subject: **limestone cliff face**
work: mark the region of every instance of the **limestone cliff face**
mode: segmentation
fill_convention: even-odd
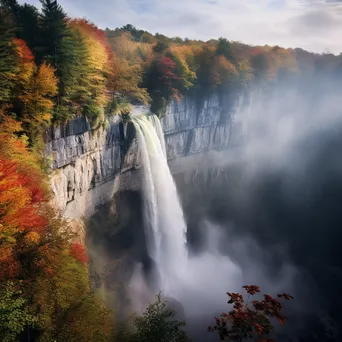
[[[120,118],[115,118],[105,125],[95,130],[91,130],[89,123],[84,117],[72,121],[66,126],[51,129],[48,133],[47,140],[47,154],[51,161],[51,187],[54,194],[54,203],[62,212],[65,217],[73,219],[92,215],[98,206],[110,200],[115,192],[122,188],[136,188],[136,178],[131,171],[136,170],[139,164],[136,142],[131,138],[130,147],[126,145],[129,133]]]
[[[162,123],[165,137],[168,159],[170,160],[211,150],[222,150],[239,143],[241,141],[242,129],[241,124],[235,121],[237,114],[241,111],[243,95],[237,95],[229,110],[229,114],[224,112],[226,111],[221,104],[217,95],[214,95],[199,104],[195,99],[189,98],[185,98],[179,103],[173,101],[168,107],[165,115],[162,119]],[[231,118],[228,120],[222,120],[222,116]]]
[[[71,121],[68,125],[50,129],[47,135],[47,154],[51,161],[51,185],[54,195],[54,204],[60,209],[66,218],[75,219],[83,217],[88,217],[95,213],[97,207],[111,200],[114,194],[121,191],[139,189],[139,176],[137,171],[140,167],[138,146],[136,141],[134,128],[131,123],[125,124],[119,117],[115,117],[98,129],[92,130],[86,118],[79,118]],[[230,108],[229,113],[225,113],[217,95],[213,95],[201,103],[192,98],[186,97],[179,103],[175,101],[171,102],[167,108],[165,116],[161,119],[165,137],[167,154],[172,172],[179,173],[185,168],[193,167],[193,160],[202,161],[202,154],[215,151],[224,151],[241,142],[242,134],[242,127],[237,118],[242,106],[242,96],[236,96]],[[131,115],[136,115],[136,108]],[[221,119],[228,116],[230,120]]]

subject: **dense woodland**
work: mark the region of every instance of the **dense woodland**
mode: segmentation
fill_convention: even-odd
[[[113,315],[91,289],[89,282],[87,254],[81,242],[71,234],[67,225],[49,205],[49,190],[41,151],[43,147],[43,132],[50,126],[62,123],[79,116],[87,116],[94,130],[110,116],[127,114],[131,104],[150,104],[153,112],[162,115],[166,105],[172,99],[179,100],[186,95],[202,98],[214,92],[223,93],[252,86],[267,87],[284,78],[310,79],[323,69],[332,75],[341,71],[342,56],[312,54],[300,49],[286,49],[276,46],[251,46],[221,38],[206,42],[177,38],[169,38],[161,34],[152,34],[129,25],[113,30],[101,30],[85,19],[70,19],[58,3],[52,0],[42,0],[42,11],[28,4],[19,5],[16,0],[1,0],[0,15],[0,335],[3,342],[22,341],[113,341]]]

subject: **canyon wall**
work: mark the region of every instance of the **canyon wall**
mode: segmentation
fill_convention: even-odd
[[[47,156],[51,169],[51,185],[54,205],[60,209],[66,218],[74,219],[90,216],[96,212],[96,208],[111,200],[115,193],[122,191],[131,191],[139,189],[139,179],[138,170],[140,166],[138,146],[136,141],[134,128],[131,123],[124,123],[118,115],[112,118],[96,130],[92,130],[88,121],[83,117],[75,119],[66,125],[50,129],[46,136],[47,148]],[[161,121],[164,130],[168,161],[173,173],[179,173],[203,165],[203,154],[221,153],[242,142],[242,126],[238,119],[238,114],[241,110],[243,97],[237,95],[228,112],[224,110],[216,94],[201,103],[192,98],[186,97],[180,102],[172,101],[167,108],[164,116]],[[132,115],[137,115],[146,112],[146,108],[133,108]],[[222,120],[223,115],[231,119]],[[207,161],[211,162],[208,156]]]
[[[56,128],[51,128],[47,134],[47,142],[46,147],[48,161],[52,170],[50,174],[51,186],[53,193],[53,204],[62,211],[63,216],[72,219],[93,215],[97,207],[105,203],[111,199],[116,191],[124,189],[133,189],[138,187],[138,179],[133,171],[137,170],[139,166],[139,155],[136,142],[132,133],[119,117],[115,117],[99,128],[92,130],[86,118],[82,117],[69,122],[66,126],[60,126]]]

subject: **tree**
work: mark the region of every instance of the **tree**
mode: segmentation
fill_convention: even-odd
[[[5,12],[3,8],[0,8],[0,104],[10,103],[12,95],[12,90],[15,84],[15,80],[13,76],[17,73],[17,66],[16,61],[15,46],[13,42],[14,35],[14,31],[13,24],[7,13]]]
[[[181,95],[179,89],[182,80],[180,76],[176,74],[176,64],[170,57],[164,56],[153,61],[148,72],[146,76],[145,85],[149,92],[151,96],[152,100],[151,110],[155,113],[161,115],[164,108],[167,102],[172,98],[179,100]]]
[[[218,71],[215,67],[216,58],[214,50],[205,46],[196,54],[195,58],[197,66],[198,66],[196,72],[197,82],[196,86],[198,92],[202,95],[207,95],[216,89],[218,84],[221,82],[220,77]]]
[[[117,98],[114,93],[118,93],[126,99],[126,100],[134,102],[137,101],[141,103],[147,104],[149,101],[149,96],[145,88],[141,87],[142,79],[142,75],[143,71],[141,66],[137,64],[131,65],[124,59],[114,55],[110,63],[110,70],[108,82],[108,88],[111,93],[114,94],[114,100],[118,99]]]
[[[270,320],[274,318],[278,320],[280,324],[284,324],[287,318],[282,313],[283,309],[279,299],[291,300],[293,297],[287,294],[278,294],[278,300],[269,295],[264,295],[264,300],[254,300],[250,302],[250,297],[260,293],[259,287],[254,285],[246,285],[242,287],[246,290],[248,297],[246,301],[241,294],[227,292],[229,299],[228,304],[233,304],[233,309],[228,313],[221,314],[220,318],[216,318],[216,324],[212,327],[207,328],[209,332],[218,332],[221,340],[227,340],[240,342],[246,339],[253,339],[256,341],[267,341],[271,342],[275,340],[268,337],[274,328]]]
[[[225,57],[225,58],[233,63],[235,63],[235,59],[233,54],[232,47],[229,41],[225,38],[221,38],[223,37],[219,38],[216,47],[216,55],[219,56],[221,55]]]
[[[58,89],[57,105],[55,108],[55,116],[58,121],[64,121],[69,119],[77,113],[76,109],[79,104],[75,100],[79,95],[84,93],[83,88],[83,83],[85,75],[85,71],[82,67],[88,59],[83,39],[72,31],[68,24],[66,14],[56,0],[41,0],[42,4],[42,18],[41,16],[43,34],[42,45],[42,58],[56,69],[56,74],[59,80]]]
[[[16,35],[16,37],[22,39],[27,43],[29,47],[36,55],[40,56],[40,46],[42,34],[39,17],[39,13],[36,7],[28,4],[19,5],[17,0],[1,0],[2,3],[5,10],[11,17],[13,21]]]
[[[7,282],[4,286],[0,287],[0,335],[2,339],[2,342],[13,342],[17,341],[16,337],[21,333],[29,326],[31,326],[36,323],[35,317],[31,315],[29,311],[29,307],[27,301],[21,295],[22,291],[16,289],[13,282]]]
[[[97,118],[103,119],[104,109],[108,102],[108,97],[106,89],[109,69],[109,61],[111,56],[109,52],[109,46],[104,32],[86,20],[82,19],[78,19],[70,21],[70,25],[81,34],[86,50],[87,58],[83,59],[84,67],[86,68],[82,82],[86,83],[86,87],[89,92],[89,95],[83,106],[83,114],[90,118],[99,119]]]
[[[169,43],[165,40],[159,40],[153,47],[153,51],[156,53],[162,53],[168,49],[169,45]]]
[[[189,340],[184,330],[183,330],[187,323],[176,320],[175,318],[176,312],[167,306],[167,302],[161,300],[161,294],[158,294],[155,302],[149,305],[145,312],[140,317],[139,315],[134,318],[133,323],[136,330],[132,335],[130,340],[137,342],[184,342]]]

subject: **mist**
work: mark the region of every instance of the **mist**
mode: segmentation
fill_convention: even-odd
[[[234,152],[209,153],[211,167],[219,166],[218,172],[198,177],[193,186],[184,191],[186,182],[183,178],[178,181],[189,226],[188,238],[194,249],[199,266],[192,280],[195,287],[200,285],[201,274],[213,279],[201,308],[203,292],[199,295],[196,310],[209,312],[211,302],[217,308],[228,310],[228,304],[224,307],[219,306],[218,299],[224,290],[216,284],[225,284],[225,291],[237,291],[243,284],[259,284],[263,292],[274,294],[283,291],[295,295],[295,300],[287,308],[287,314],[290,318],[286,328],[278,331],[278,339],[286,341],[339,341],[341,337],[340,327],[342,322],[338,307],[342,304],[339,291],[342,278],[342,262],[340,249],[342,212],[339,207],[342,199],[342,160],[341,156],[342,138],[342,104],[338,83],[332,75],[328,78],[317,75],[312,83],[301,84],[291,82],[281,83],[278,88],[268,92],[267,98],[255,96],[236,116],[234,120],[241,123],[244,131],[244,144],[236,148]],[[218,259],[215,264],[215,275],[210,276],[210,260],[214,254]],[[215,246],[206,243],[214,234],[221,234]],[[202,230],[206,232],[198,236],[199,227],[203,227],[203,222],[207,222]]]
[[[241,123],[244,133],[244,143],[232,152],[209,153],[206,165],[219,168],[214,176],[208,178],[208,172],[203,172],[203,176],[188,187],[176,178],[188,227],[188,242],[189,256],[187,264],[178,266],[183,270],[172,278],[172,286],[167,289],[159,288],[165,296],[181,303],[190,331],[195,341],[217,341],[218,337],[206,332],[206,327],[213,322],[214,316],[228,310],[226,291],[241,292],[241,287],[246,284],[258,284],[263,293],[275,294],[285,292],[295,295],[295,300],[285,308],[290,319],[286,327],[276,330],[279,341],[337,341],[340,337],[339,324],[341,320],[337,307],[340,303],[339,288],[342,275],[342,263],[340,249],[341,234],[339,230],[342,214],[339,205],[342,195],[342,159],[340,155],[342,124],[341,101],[338,85],[332,77],[328,88],[326,79],[316,77],[314,86],[306,85],[305,94],[300,84],[284,83],[276,90],[270,91],[266,101],[264,96],[254,96],[233,120]],[[193,165],[194,169],[200,170],[200,166]]]

